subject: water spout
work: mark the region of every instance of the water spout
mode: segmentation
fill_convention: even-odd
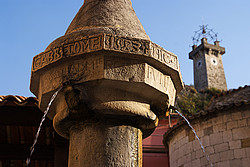
[[[210,165],[210,167],[213,167],[214,166],[210,161],[209,155],[207,153],[206,155],[205,149],[202,143],[195,130],[191,125],[187,118],[181,113],[178,111],[177,110],[175,107],[171,106],[171,109],[175,110],[187,123],[192,130],[199,142],[203,152],[205,155],[207,160]]]
[[[51,106],[53,101],[54,101],[57,95],[60,91],[62,88],[62,87],[60,88],[55,92],[51,98],[49,103],[46,109],[42,118],[36,134],[35,137],[35,139],[32,146],[30,148],[30,154],[26,161],[26,166],[28,167],[31,161],[31,158],[34,152],[36,143],[37,143],[38,138],[42,127],[43,123],[45,120]]]

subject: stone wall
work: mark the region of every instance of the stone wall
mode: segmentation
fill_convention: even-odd
[[[218,53],[217,54],[212,52],[213,51],[209,51],[207,52],[209,53],[205,54],[206,68],[206,72],[207,74],[206,79],[208,84],[208,88],[216,88],[222,90],[227,90],[227,86],[226,81],[223,64],[222,59],[222,55]]]
[[[248,104],[239,108],[213,113],[212,115],[198,118],[191,122],[193,126],[201,140],[205,148],[206,152],[209,156],[211,161],[215,167],[249,167],[250,161],[250,108]],[[169,148],[170,160],[170,167],[195,167],[210,166],[207,161],[205,156],[200,146],[198,141],[188,126],[184,125],[177,128],[166,136],[167,143]]]
[[[199,54],[195,55],[193,58],[193,64],[194,80],[194,84],[196,89],[199,90],[203,89],[208,87],[207,68],[206,60],[204,55],[205,55],[204,51],[199,51]]]

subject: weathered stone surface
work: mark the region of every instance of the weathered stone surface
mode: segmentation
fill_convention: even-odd
[[[94,106],[95,100],[97,95],[99,100],[102,99],[107,102],[105,89],[114,89],[118,89],[122,86],[126,92],[143,97],[145,102],[157,105],[160,108],[164,108],[167,103],[173,105],[176,92],[173,82],[170,76],[163,73],[151,66],[145,63],[141,63],[140,61],[136,60],[131,61],[123,58],[106,56],[91,56],[85,59],[79,59],[68,62],[67,61],[58,66],[47,69],[47,71],[42,73],[40,79],[40,92],[42,96],[41,99],[41,108],[45,108],[47,104],[52,91],[66,83],[72,80],[76,85],[88,81],[99,87],[103,86],[103,89],[98,92],[100,94],[93,94],[94,87],[91,86],[92,84],[86,84],[82,87],[85,89],[85,93],[89,96],[89,100],[90,106]],[[115,100],[117,98],[121,101],[122,97],[113,97],[115,99],[110,99],[110,102]],[[55,113],[50,112],[50,117],[53,117]],[[112,93],[116,96],[117,93]],[[105,94],[101,94],[102,91]]]
[[[242,127],[244,128],[233,129],[232,132],[233,136],[233,140],[243,139],[248,138],[250,138],[250,128],[248,127]]]
[[[84,123],[77,124],[72,127],[70,131],[70,146],[69,150],[71,153],[69,157],[69,167],[82,167],[80,166],[88,167],[92,167],[96,166],[101,167],[137,167],[142,166],[141,156],[142,152],[142,146],[141,148],[142,139],[142,135],[141,131],[136,128],[129,126],[118,126],[119,124],[117,122],[117,126],[101,122],[97,123],[90,122],[83,124]],[[98,152],[92,151],[90,150],[98,150]]]
[[[236,149],[241,148],[241,141],[239,140],[232,141],[232,137],[230,142],[229,140],[229,143],[230,149]]]
[[[207,136],[213,133],[213,126],[209,127],[204,129],[204,135]]]
[[[34,57],[33,61],[32,70],[31,85],[32,83],[31,91],[35,94],[37,94],[39,74],[38,73],[45,67],[55,65],[53,66],[57,66],[64,61],[74,61],[71,59],[86,59],[86,63],[91,64],[96,63],[89,60],[88,61],[88,57],[94,57],[94,55],[98,55],[96,59],[100,59],[105,55],[109,54],[109,51],[119,52],[117,53],[112,53],[112,57],[124,57],[127,59],[137,59],[146,63],[151,64],[161,70],[165,74],[169,75],[173,81],[175,87],[178,93],[182,89],[183,85],[181,78],[179,65],[177,56],[172,53],[165,50],[159,46],[151,42],[150,41],[113,35],[107,34],[101,34],[99,35],[87,36],[75,41],[66,43],[62,43],[58,46],[42,53]],[[83,69],[84,71],[87,69]],[[69,73],[71,73],[69,69]],[[99,60],[92,60],[97,61]]]
[[[235,166],[240,167],[242,166],[242,161],[239,159],[235,159],[230,161],[230,166],[235,167],[233,166],[237,167]]]
[[[227,130],[230,130],[238,127],[238,122],[236,121],[231,121],[226,124],[227,126]]]
[[[233,152],[235,151],[231,150],[226,151],[222,152],[220,154],[221,161],[231,160],[234,159],[234,155]]]
[[[223,133],[221,132],[219,133],[211,134],[210,137],[210,144],[213,145],[219,144],[223,143]]]
[[[206,158],[207,157],[202,157],[201,160],[201,166],[209,166],[208,162]]]
[[[234,152],[234,157],[237,159],[245,158],[246,157],[246,153],[245,149],[235,149]]]
[[[211,155],[211,154],[215,153],[214,148],[213,146],[209,146],[205,148],[206,152],[206,153]]]
[[[221,143],[223,144],[219,144],[214,146],[215,152],[218,152],[216,153],[225,151],[229,150],[229,146],[228,143]]]
[[[109,31],[116,34],[144,39],[150,39],[145,32],[144,29],[136,15],[134,9],[133,11],[131,0],[105,0],[107,1],[99,0],[84,0],[84,4],[78,12],[74,19],[71,23],[66,33],[69,34],[77,31],[88,34],[96,33],[96,31]]]
[[[220,157],[219,153],[215,153],[215,154],[210,155],[211,163],[221,162],[220,161]]]
[[[247,126],[247,119],[241,119],[243,120],[238,120],[238,125],[239,127],[243,127]]]
[[[202,143],[204,147],[210,146],[209,137],[210,136],[205,136],[201,138]]]
[[[199,125],[197,132],[204,131],[204,136],[199,136],[205,149],[206,153],[210,158],[210,162],[215,166],[231,165],[232,166],[245,166],[247,161],[250,154],[250,149],[249,126],[245,125],[247,123],[239,124],[240,121],[246,120],[247,114],[238,114],[240,113],[245,113],[249,112],[249,106],[247,105],[244,107],[235,109],[227,110],[223,110],[222,112],[214,111],[216,114],[201,120],[192,120],[191,125],[196,128],[198,123]],[[187,127],[180,127],[171,132],[175,132],[173,136],[169,134],[165,136],[165,142],[168,141],[170,160],[170,166],[175,166],[180,158],[181,160],[186,155],[191,155],[192,161],[200,160],[202,166],[206,163],[204,154],[202,154],[201,148],[198,140],[189,140],[187,144],[183,145],[179,145],[181,144],[183,136],[188,138],[189,134],[188,131],[192,130],[186,130],[186,134],[183,133]],[[227,125],[227,130],[224,126],[220,126],[223,119],[228,120],[222,124]],[[187,146],[191,144],[193,148],[190,150]],[[188,163],[187,160],[181,163]],[[219,121],[220,120],[218,124],[214,123]],[[234,118],[232,120],[232,114]]]
[[[191,162],[191,166],[200,166],[201,165],[200,162],[201,164],[200,159],[196,159]]]
[[[132,94],[125,91],[120,90],[116,88],[106,88],[102,85],[90,83],[90,85],[75,85],[74,88],[68,88],[63,92],[59,94],[53,106],[53,110],[49,113],[49,117],[53,118],[54,127],[57,132],[62,136],[69,139],[69,132],[73,122],[79,121],[83,122],[90,119],[106,119],[110,117],[113,119],[122,121],[125,120],[131,120],[133,126],[140,128],[143,132],[143,137],[147,137],[154,129],[157,124],[158,120],[157,116],[150,110],[150,106],[144,98],[138,98],[138,96]],[[131,125],[131,123],[125,121],[124,125],[125,124]],[[106,83],[102,83],[103,85],[108,84]],[[119,100],[117,99],[119,96]]]
[[[223,141],[225,142],[232,141],[232,131],[230,130],[226,130],[228,131],[224,131],[223,134]]]
[[[223,162],[216,163],[215,166],[218,167],[229,167],[230,165],[230,161],[221,161]]]
[[[245,148],[250,147],[250,138],[245,138],[247,139],[242,139],[241,142],[242,148]]]
[[[242,167],[248,167],[250,163],[250,158],[243,158],[242,161]]]
[[[164,114],[170,105],[174,104],[175,96],[183,87],[177,56],[170,52],[151,42],[135,14],[130,0],[85,0],[83,5],[69,27],[65,35],[52,42],[45,51],[34,57],[33,61],[31,79],[31,91],[38,97],[40,107],[43,111],[48,104],[51,96],[58,88],[63,87],[54,102],[48,115],[52,119],[55,130],[62,136],[70,140],[69,161],[69,167],[91,166],[141,167],[141,140],[153,132],[158,123],[158,116]]]

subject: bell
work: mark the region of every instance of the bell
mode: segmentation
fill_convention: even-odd
[[[206,31],[204,27],[203,28],[202,34],[206,34]]]

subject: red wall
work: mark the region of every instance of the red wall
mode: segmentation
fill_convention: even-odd
[[[169,127],[169,121],[166,117],[166,119],[162,120],[159,121],[159,125],[158,126],[152,135],[147,138],[143,140],[143,167],[169,167],[169,157],[168,152],[165,148],[162,141],[163,141],[163,135],[168,131]],[[176,118],[171,119],[171,123],[172,125],[176,124],[177,120]]]
[[[169,158],[167,153],[162,154],[161,152],[161,154],[155,153],[144,153],[143,156],[143,167],[169,167]]]

